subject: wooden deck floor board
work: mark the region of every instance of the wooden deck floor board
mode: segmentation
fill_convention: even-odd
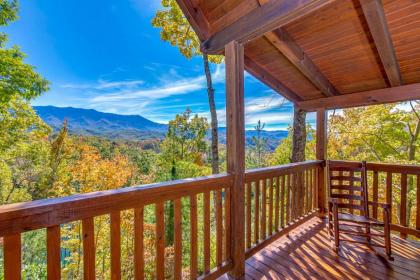
[[[258,252],[246,261],[246,279],[265,279],[269,280],[286,279],[373,279],[381,280],[383,279],[406,280],[420,279],[420,248],[418,243],[401,239],[395,235],[392,239],[394,261],[389,261],[377,254],[365,245],[342,242],[339,250],[336,254],[332,249],[332,245],[326,229],[325,222],[317,217],[311,220],[270,244]],[[378,253],[383,253],[382,249],[378,249]]]

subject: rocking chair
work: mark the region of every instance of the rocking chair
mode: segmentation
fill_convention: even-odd
[[[334,239],[335,250],[339,250],[340,241],[362,243],[371,246],[384,248],[388,259],[392,260],[391,254],[390,221],[391,205],[389,204],[368,201],[367,175],[366,162],[358,163],[335,161],[327,161],[327,180],[329,196],[328,205],[328,225],[329,233]],[[369,217],[369,205],[383,209],[383,222]],[[372,236],[384,238],[384,244],[371,241]],[[371,232],[373,226],[383,228],[383,233]],[[340,234],[363,237],[358,239],[348,238],[341,238]],[[366,238],[366,242],[362,239]]]

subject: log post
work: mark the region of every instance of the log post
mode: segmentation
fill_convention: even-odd
[[[230,274],[234,279],[238,279],[244,276],[245,272],[245,249],[244,241],[245,233],[244,218],[245,214],[244,199],[245,152],[245,138],[244,131],[245,127],[244,114],[244,50],[242,45],[235,41],[233,41],[226,45],[225,50],[226,78],[226,112],[227,134],[227,172],[232,176],[231,195],[230,194],[231,202],[231,235],[230,249],[233,268]]]
[[[326,160],[327,156],[327,111],[324,109],[320,109],[317,111],[316,126],[316,156],[317,160]],[[317,206],[319,210],[319,216],[325,216],[326,195],[325,172],[325,163],[321,168],[318,173],[318,193]]]

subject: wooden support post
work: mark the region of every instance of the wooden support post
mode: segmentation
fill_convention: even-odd
[[[233,278],[238,279],[244,276],[245,272],[245,248],[244,241],[245,233],[244,218],[245,214],[244,205],[244,185],[245,163],[245,140],[244,131],[245,127],[244,120],[244,50],[242,45],[234,41],[227,44],[225,48],[226,80],[226,111],[227,133],[227,170],[228,174],[232,175],[233,183],[231,189],[231,239],[231,257],[233,264],[233,268],[230,273]]]
[[[323,109],[317,110],[316,127],[316,156],[317,160],[326,160],[327,156],[327,111]],[[324,216],[325,214],[326,195],[325,182],[325,169],[324,164],[318,172],[318,192],[317,207],[319,208],[319,212],[320,216]]]

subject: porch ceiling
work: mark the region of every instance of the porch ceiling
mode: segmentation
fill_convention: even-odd
[[[276,91],[307,111],[312,111],[322,108],[330,109],[420,99],[420,2],[409,0],[270,0],[177,0],[202,42],[202,51],[209,53],[222,53],[225,44],[233,40],[243,43],[245,47],[245,67],[247,71]]]

